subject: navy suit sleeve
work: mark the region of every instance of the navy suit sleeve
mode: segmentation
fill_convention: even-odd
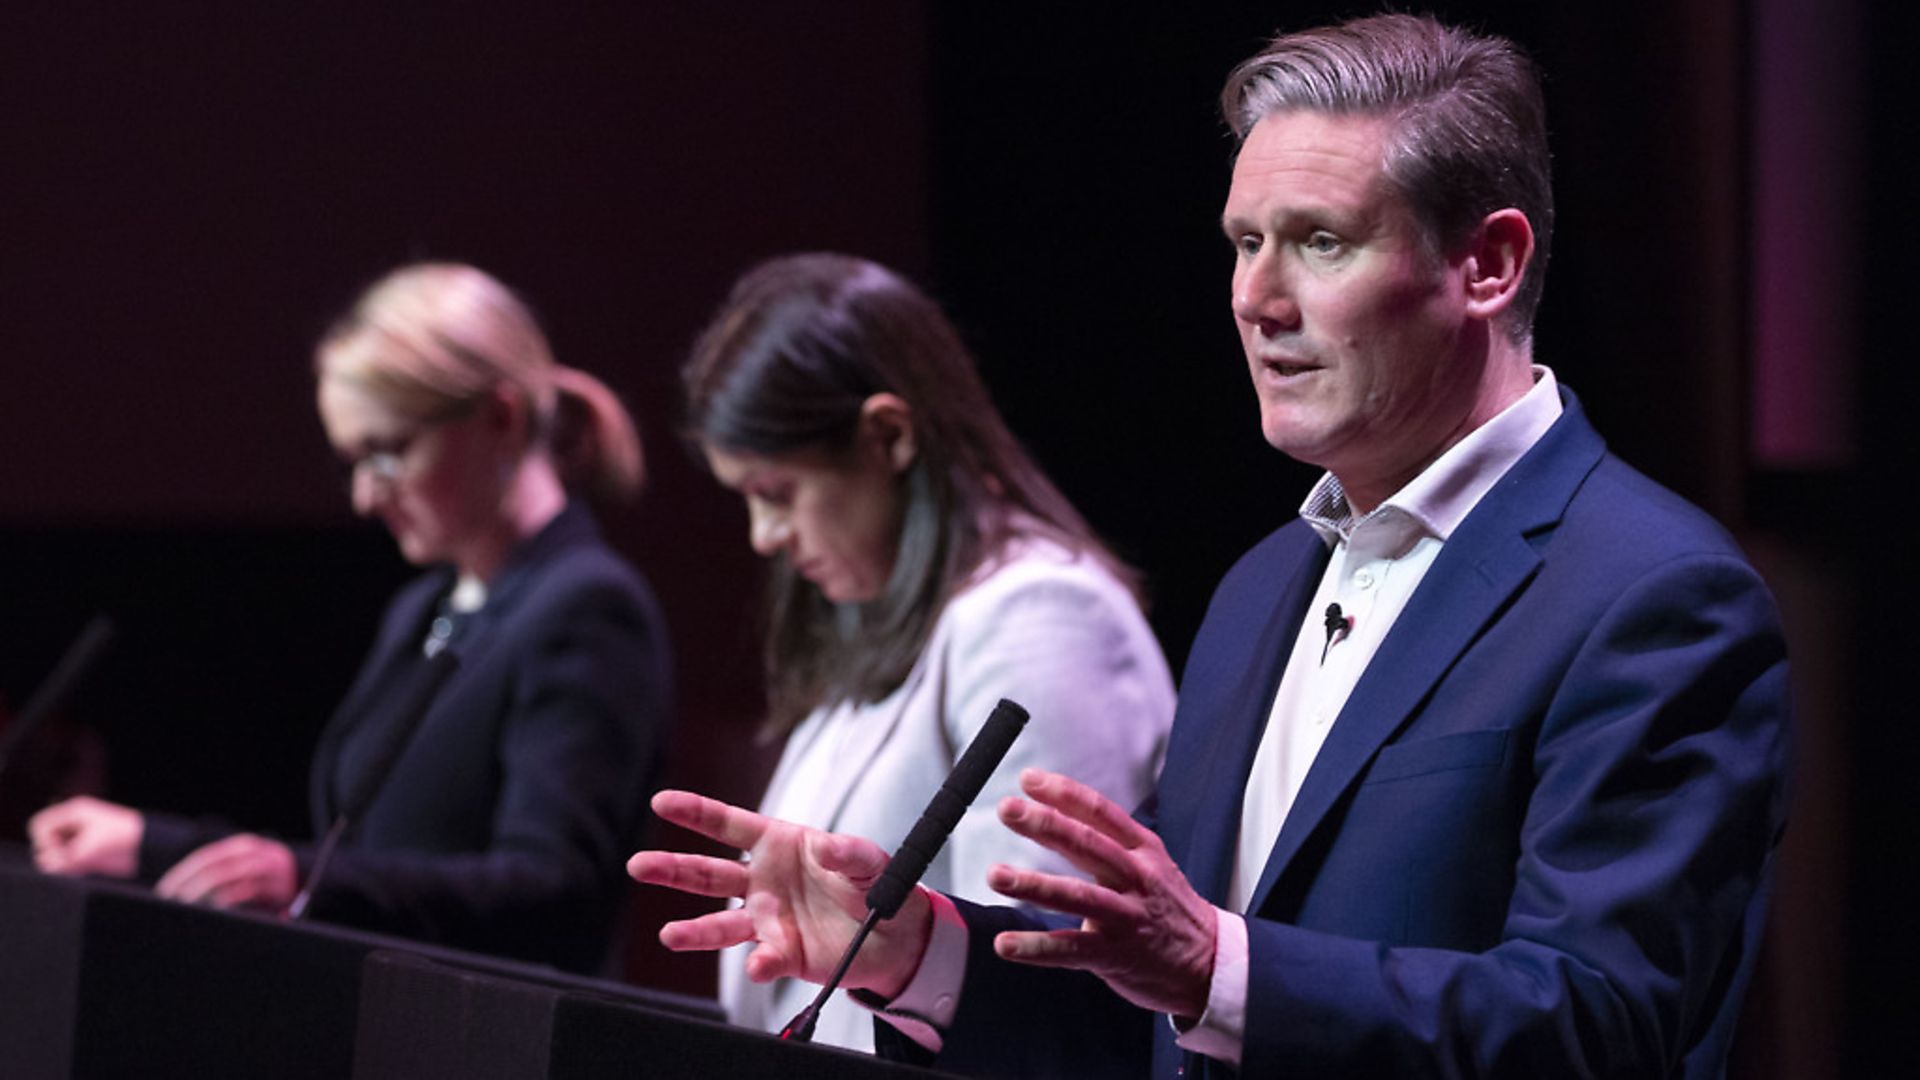
[[[1521,823],[1514,881],[1498,943],[1480,952],[1390,946],[1252,918],[1245,1072],[1250,1075],[1590,1076],[1691,1074],[1682,1056],[1694,1050],[1705,1063],[1723,1060],[1724,1048],[1701,1045],[1731,1027],[1715,1011],[1738,1006],[1729,986],[1755,936],[1767,867],[1784,818],[1785,658],[1771,602],[1751,568],[1731,555],[1699,555],[1667,561],[1619,592],[1577,649],[1547,706],[1530,754],[1533,783]]]
[[[1151,1050],[1154,1022],[1166,1022],[1123,1001],[1094,976],[1079,972],[1020,965],[1001,960],[993,951],[993,939],[1000,931],[1040,929],[1046,924],[1041,917],[1020,909],[979,905],[954,899],[969,928],[966,982],[954,1021],[933,1064],[946,1073],[1000,1078],[1111,1077],[1142,1075]],[[923,1052],[889,1025],[876,1021],[877,1044],[887,1056],[926,1064]]]
[[[531,628],[516,628],[517,645],[499,661],[511,665],[497,736],[498,786],[485,850],[449,853],[342,846],[314,897],[314,914],[329,920],[589,970],[602,961],[609,930],[626,887],[621,862],[636,840],[661,759],[670,708],[662,630],[653,609],[617,583],[602,583],[545,608]],[[311,867],[302,851],[302,875]]]

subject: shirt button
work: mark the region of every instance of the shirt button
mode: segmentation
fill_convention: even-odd
[[[1354,576],[1354,580],[1357,586],[1362,589],[1370,589],[1374,583],[1374,574],[1369,570],[1363,569],[1356,572]]]

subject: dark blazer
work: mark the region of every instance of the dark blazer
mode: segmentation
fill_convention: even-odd
[[[574,505],[518,548],[490,587],[484,608],[462,619],[450,642],[462,663],[439,692],[387,778],[326,869],[309,911],[316,918],[584,971],[603,970],[628,884],[622,860],[636,847],[660,766],[672,713],[670,662],[662,617],[646,583],[604,544],[588,512]],[[441,567],[408,584],[389,605],[368,659],[317,744],[311,771],[311,805],[316,836],[328,829],[353,785],[373,766],[382,732],[403,721],[401,700],[424,663],[422,644],[455,576]],[[154,877],[191,850],[229,830],[150,814],[142,855],[142,874]],[[312,869],[312,846],[297,846],[303,881]]]
[[[1278,837],[1249,918],[1250,978],[1243,1074],[1259,1076],[1719,1076],[1762,926],[1771,859],[1784,825],[1787,716],[1784,643],[1770,595],[1728,537],[1703,514],[1609,455],[1570,394],[1562,418],[1480,503],[1448,541],[1337,718]],[[1329,553],[1305,523],[1293,522],[1247,553],[1220,585],[1190,655],[1156,804],[1146,814],[1198,891],[1218,903],[1228,886],[1244,783],[1289,652]],[[1230,1074],[1219,1064],[1176,1049],[1165,1017],[1143,1019],[1087,977],[1024,969],[993,958],[990,934],[1024,919],[1003,909],[964,908],[974,926],[966,989],[940,1065],[1006,1074],[1141,1075],[1118,1061],[1152,1038],[1155,1076]],[[1010,1044],[1026,1052],[1013,1069],[1004,1054]]]

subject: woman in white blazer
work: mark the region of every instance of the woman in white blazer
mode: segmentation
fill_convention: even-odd
[[[997,861],[1071,872],[1060,859],[1015,837],[993,818],[997,799],[1015,792],[1019,769],[1035,765],[1082,778],[1126,806],[1142,800],[1152,786],[1175,702],[1167,665],[1141,613],[1131,577],[1017,443],[998,415],[960,338],[935,303],[881,265],[845,256],[818,254],[774,258],[743,276],[697,343],[685,369],[689,430],[719,482],[744,496],[753,548],[771,561],[767,613],[768,732],[787,741],[761,809],[777,817],[896,846],[1001,696],[1023,703],[1033,718],[923,879],[929,888],[991,902],[985,871]],[[721,1000],[735,1022],[776,1031],[811,998],[815,988],[786,982],[750,984],[741,945],[721,955]],[[841,995],[820,1016],[815,1041],[870,1050],[872,1019]]]

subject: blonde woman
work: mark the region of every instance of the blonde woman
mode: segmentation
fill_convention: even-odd
[[[605,970],[625,884],[620,861],[639,832],[672,712],[667,645],[655,600],[639,575],[604,544],[581,496],[631,496],[639,487],[643,464],[632,422],[609,390],[592,376],[558,365],[528,308],[499,282],[471,266],[426,264],[401,267],[371,287],[324,337],[316,352],[317,408],[347,473],[355,512],[382,520],[408,561],[427,570],[392,600],[359,676],[322,735],[313,760],[310,797],[316,830],[325,830],[379,761],[430,656],[450,648],[460,660],[318,882],[309,909],[313,917],[586,971]],[[216,905],[284,909],[313,869],[311,847],[87,798],[45,809],[29,825],[38,864],[47,872],[151,879],[162,896]]]

